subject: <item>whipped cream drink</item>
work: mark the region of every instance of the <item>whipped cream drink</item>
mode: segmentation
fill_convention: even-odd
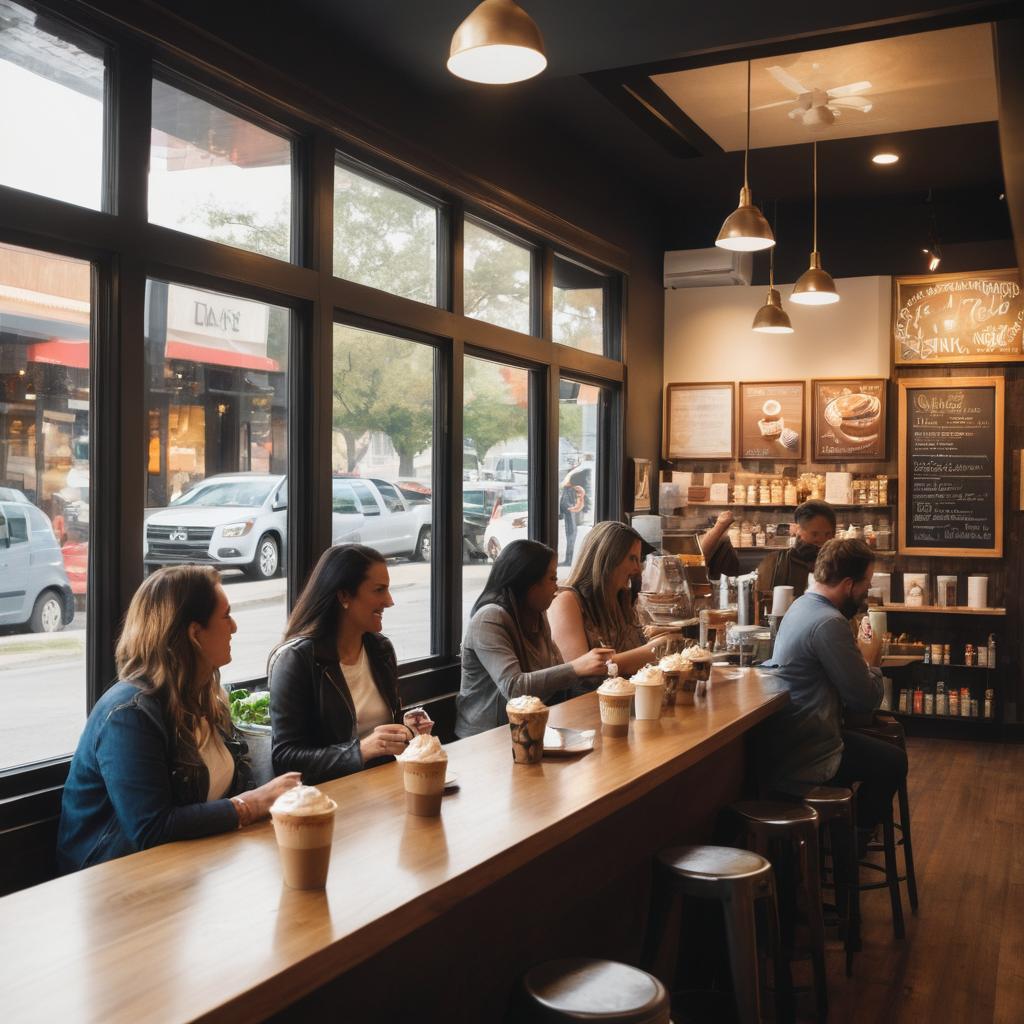
[[[513,761],[522,764],[534,764],[542,761],[544,737],[550,709],[538,698],[527,694],[511,699],[506,705],[506,714],[508,718],[511,732]]]
[[[319,889],[325,886],[328,872],[334,832],[336,802],[315,787],[299,785],[281,794],[270,808],[286,886],[298,889]]]
[[[448,761],[448,757],[437,737],[430,734],[420,734],[409,743],[403,753],[397,757],[402,766],[407,812],[415,815],[431,817],[439,815]]]
[[[660,718],[665,690],[665,686],[662,674],[659,668],[653,665],[648,665],[643,667],[629,679],[636,688],[635,693],[635,712],[637,720],[656,720]]]
[[[602,728],[602,734],[610,736],[625,736],[628,732],[630,707],[636,688],[629,680],[616,676],[605,680],[597,690]]]
[[[660,659],[658,666],[663,675],[665,687],[664,708],[669,709],[676,705],[679,693],[683,688],[684,682],[692,676],[692,663],[681,653],[677,652],[665,656]],[[690,701],[692,704],[692,695]]]

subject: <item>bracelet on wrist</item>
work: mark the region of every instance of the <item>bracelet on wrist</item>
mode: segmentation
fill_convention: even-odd
[[[239,822],[239,828],[245,827],[251,823],[253,819],[252,811],[247,802],[240,796],[231,797],[231,801],[235,807]]]

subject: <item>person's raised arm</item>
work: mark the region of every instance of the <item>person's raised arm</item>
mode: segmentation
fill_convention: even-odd
[[[813,646],[829,680],[837,688],[844,705],[852,711],[865,712],[874,710],[879,704],[884,693],[880,669],[869,665],[854,639],[847,622],[838,618],[829,618],[814,627]]]

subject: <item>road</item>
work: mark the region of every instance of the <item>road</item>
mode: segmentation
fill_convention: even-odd
[[[79,612],[70,628],[53,635],[9,633],[0,636],[0,770],[72,753],[86,718],[85,671],[86,616]],[[285,581],[250,582],[237,575],[224,574],[224,584],[239,628],[232,641],[232,662],[221,671],[224,683],[264,677],[268,653],[281,636],[285,625]],[[395,561],[388,564],[395,606],[384,613],[384,633],[393,641],[400,662],[430,654],[430,607],[429,564]],[[489,563],[464,566],[464,621],[490,570]]]

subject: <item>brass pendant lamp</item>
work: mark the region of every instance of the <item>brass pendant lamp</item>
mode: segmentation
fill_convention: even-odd
[[[818,209],[817,188],[817,141],[813,145],[813,247],[811,252],[809,269],[797,280],[791,295],[791,301],[804,305],[823,305],[838,302],[840,298],[833,279],[829,273],[822,269],[817,240],[817,213]]]
[[[770,252],[770,266],[769,289],[765,304],[756,312],[752,325],[752,329],[757,332],[775,334],[790,334],[794,332],[790,318],[782,307],[780,293],[774,286],[773,270],[774,266],[774,246]]]
[[[514,0],[483,0],[457,28],[452,38],[447,69],[458,77],[483,84],[510,84],[531,78],[543,71],[547,64],[542,36],[536,24]]]
[[[750,139],[751,93],[751,62],[748,61],[746,144],[744,156],[744,182],[740,192],[738,208],[725,219],[714,245],[728,250],[745,252],[762,250],[775,245],[775,239],[770,226],[758,207],[753,203],[748,181],[748,171]]]

